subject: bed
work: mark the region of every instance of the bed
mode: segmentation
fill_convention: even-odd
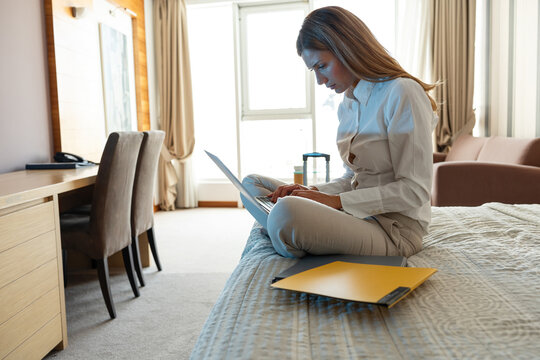
[[[453,359],[457,358],[530,359],[540,357],[540,284],[539,280],[540,248],[540,205],[512,205],[497,203],[488,203],[478,207],[434,207],[430,231],[424,240],[424,250],[408,259],[408,266],[437,268],[438,272],[403,300],[390,309],[380,306],[340,301],[326,297],[290,292],[269,287],[273,276],[296,262],[277,255],[263,229],[255,222],[240,261],[211,311],[191,355],[191,359],[349,359],[368,358],[391,359]]]

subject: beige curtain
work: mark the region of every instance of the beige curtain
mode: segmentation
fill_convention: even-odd
[[[164,210],[172,210],[176,207],[186,208],[197,206],[196,191],[191,166],[191,156],[195,145],[191,79],[187,30],[186,9],[184,0],[154,0],[154,24],[158,98],[158,118],[161,129],[165,131],[166,135],[160,158],[159,167],[160,182],[159,187],[161,202],[160,207]]]
[[[432,79],[444,82],[434,92],[436,100],[439,104],[439,122],[435,131],[435,137],[438,151],[446,151],[456,138],[463,133],[470,133],[474,127],[475,117],[473,109],[474,63],[475,15],[476,0],[434,0],[433,31],[433,56]]]

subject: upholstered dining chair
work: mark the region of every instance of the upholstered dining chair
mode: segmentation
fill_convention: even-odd
[[[154,261],[159,271],[163,270],[162,269],[155,242],[154,229],[153,202],[154,186],[156,175],[159,156],[165,135],[164,131],[155,130],[153,131],[145,131],[139,153],[135,175],[131,208],[131,224],[132,250],[134,257],[135,269],[141,286],[145,286],[142,270],[139,248],[138,236],[146,232]]]
[[[65,249],[71,249],[79,251],[97,261],[97,270],[101,289],[110,317],[116,318],[115,306],[111,294],[109,280],[108,257],[122,249],[124,264],[134,296],[139,297],[139,291],[135,282],[131,246],[131,237],[130,220],[132,192],[136,165],[143,134],[139,132],[114,132],[109,135],[101,159],[94,189],[90,214],[76,213],[69,213],[61,215],[61,235],[63,255],[66,256]]]

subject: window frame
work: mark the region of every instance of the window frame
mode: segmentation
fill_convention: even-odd
[[[313,118],[313,113],[314,93],[312,76],[309,73],[308,69],[305,69],[305,78],[306,106],[299,108],[262,109],[254,110],[249,108],[250,101],[249,96],[248,58],[247,55],[246,21],[243,21],[246,15],[256,13],[289,10],[304,10],[304,17],[308,14],[311,8],[309,2],[305,1],[286,2],[274,1],[276,2],[252,3],[236,3],[236,17],[235,22],[237,34],[235,43],[237,56],[238,98],[240,100],[239,109],[239,115],[240,121],[292,119],[306,119]]]

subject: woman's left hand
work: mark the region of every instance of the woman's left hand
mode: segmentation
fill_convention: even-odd
[[[342,208],[341,200],[339,195],[331,195],[323,193],[318,191],[310,190],[299,189],[294,191],[289,195],[295,196],[304,197],[323,204],[338,210]]]

